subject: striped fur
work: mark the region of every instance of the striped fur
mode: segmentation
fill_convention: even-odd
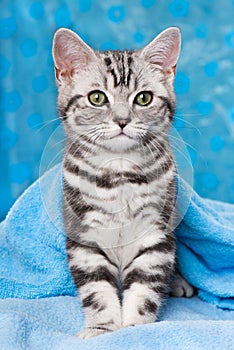
[[[67,254],[70,268],[80,296],[86,316],[86,327],[79,337],[86,338],[131,325],[153,322],[156,318],[163,297],[167,291],[175,261],[175,245],[173,231],[173,221],[175,197],[175,166],[168,140],[168,134],[175,107],[175,98],[173,88],[174,69],[179,51],[179,34],[178,29],[172,28],[164,32],[143,50],[134,52],[128,51],[116,51],[94,52],[71,31],[63,29],[57,32],[54,41],[54,57],[57,81],[59,89],[58,108],[67,136],[67,141],[64,159],[64,219],[67,238]],[[108,102],[102,106],[93,106],[88,99],[90,92],[99,90],[105,93]],[[135,102],[136,94],[149,90],[153,97],[149,106],[140,106]]]

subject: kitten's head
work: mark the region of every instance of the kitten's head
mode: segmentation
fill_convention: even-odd
[[[129,150],[140,146],[148,140],[160,135],[166,137],[170,126],[175,106],[175,98],[173,85],[176,65],[180,49],[180,32],[178,28],[173,27],[164,31],[145,47],[138,51],[107,51],[101,52],[95,51],[85,44],[77,34],[67,29],[59,29],[55,34],[53,44],[53,53],[57,83],[59,92],[58,101],[58,107],[60,115],[63,120],[67,135],[72,141],[84,137],[94,143],[110,150],[120,152]]]

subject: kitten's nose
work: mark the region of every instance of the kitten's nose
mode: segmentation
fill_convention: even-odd
[[[114,117],[116,118],[113,118],[113,121],[119,125],[122,130],[129,122],[130,124],[131,118],[127,117],[129,118]]]

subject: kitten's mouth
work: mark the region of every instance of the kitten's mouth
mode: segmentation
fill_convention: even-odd
[[[124,140],[124,138],[133,139],[133,137],[129,135],[127,135],[122,129],[122,131],[118,133],[118,134],[111,137],[109,138],[114,139],[119,139],[123,138]]]

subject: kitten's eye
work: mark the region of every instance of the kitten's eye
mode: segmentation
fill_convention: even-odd
[[[90,102],[92,105],[100,107],[107,103],[108,103],[108,101],[107,97],[104,92],[100,91],[95,91],[91,92],[88,96],[88,98]]]
[[[145,106],[149,105],[152,101],[153,97],[153,94],[151,92],[147,91],[143,92],[141,92],[137,94],[134,100],[134,103],[141,106]]]

